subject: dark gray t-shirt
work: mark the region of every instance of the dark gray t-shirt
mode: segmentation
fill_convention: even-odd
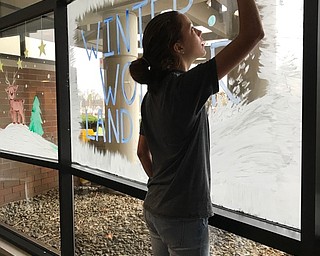
[[[210,147],[208,118],[204,105],[209,97],[219,91],[215,59],[199,65],[187,72],[173,71],[169,74],[158,85],[160,89],[155,93],[147,93],[144,98],[141,109],[142,118],[141,129],[141,134],[146,136],[153,160],[153,177],[149,179],[147,196],[144,201],[144,207],[152,213],[160,216],[180,218],[205,218],[213,215],[210,193]]]

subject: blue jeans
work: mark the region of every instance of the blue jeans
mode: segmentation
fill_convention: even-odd
[[[144,217],[150,233],[153,255],[158,256],[209,256],[209,241],[208,218],[198,219],[180,219],[172,218],[174,219],[159,217],[154,215],[144,209]]]

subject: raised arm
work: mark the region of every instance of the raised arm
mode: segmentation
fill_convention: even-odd
[[[262,26],[259,14],[254,0],[237,0],[238,4],[239,16],[239,20],[240,24],[238,36],[227,46],[223,50],[219,52],[215,58],[216,60],[218,78],[220,79],[228,73],[246,57],[250,52],[264,36],[264,32]]]

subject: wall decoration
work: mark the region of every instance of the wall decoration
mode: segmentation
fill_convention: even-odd
[[[58,140],[57,128],[55,66],[55,50],[53,22],[53,14],[26,21],[17,26],[8,29],[4,34],[0,36],[1,41],[0,46],[2,55],[0,58],[0,151],[5,152],[30,156],[37,158],[58,159],[58,148],[56,144]],[[50,60],[50,62],[42,61],[43,60]]]
[[[39,56],[43,55],[42,54],[46,55],[45,49],[46,45],[46,43],[45,45],[43,41],[42,28],[42,16],[41,19],[41,30],[40,28],[41,34],[41,43],[39,47],[38,45],[38,47],[40,51],[40,55]]]
[[[5,78],[5,82],[8,86],[5,90],[8,96],[10,107],[10,112],[12,123],[20,123],[25,124],[24,105],[24,100],[22,99],[18,99],[16,98],[16,94],[18,89],[18,85],[16,85],[16,76],[18,72],[17,70],[13,75],[13,79],[12,84],[9,80],[7,72],[6,71]]]
[[[41,116],[42,113],[40,107],[40,102],[37,96],[34,97],[34,99],[31,114],[30,122],[29,126],[29,130],[34,132],[42,136],[44,133],[42,126],[43,122]]]
[[[40,51],[40,55],[39,56],[43,55],[42,54],[46,55],[45,49],[46,43],[45,45],[42,39],[41,42],[41,43],[39,47],[38,47]]]
[[[28,58],[29,56],[29,51],[26,49],[25,48],[24,54],[25,58]]]
[[[11,152],[18,152],[24,154],[32,155],[38,157],[43,157],[53,159],[58,159],[58,147],[53,143],[45,139],[38,134],[30,131],[26,125],[19,125],[10,123],[12,124],[7,125],[4,129],[0,129],[0,149]]]
[[[17,62],[18,69],[22,69],[23,68],[22,65],[22,60],[19,58]]]
[[[225,208],[291,227],[300,229],[301,153],[301,123],[303,38],[303,0],[271,3],[267,0],[257,0],[262,17],[266,35],[262,42],[236,68],[220,81],[220,93],[209,99],[208,116],[210,128],[211,144],[210,158],[212,169],[211,189],[212,203]],[[214,56],[233,39],[238,32],[239,24],[236,1],[191,1],[145,1],[135,4],[128,2],[124,5],[104,0],[91,1],[77,0],[68,5],[68,25],[70,61],[70,81],[72,125],[72,162],[100,170],[141,183],[147,183],[147,179],[140,165],[128,158],[128,151],[122,150],[131,144],[134,150],[137,144],[135,140],[138,127],[136,121],[141,117],[132,108],[142,97],[143,85],[129,84],[128,67],[132,56],[141,56],[142,49],[143,26],[157,13],[171,9],[182,9],[194,23],[212,31],[203,34],[207,49],[206,61]],[[104,102],[100,104],[102,114],[96,111],[80,96],[93,89],[100,94]],[[90,115],[94,115],[97,120],[95,124],[97,135],[89,135],[90,125],[80,126],[83,122],[81,118],[85,116],[85,124],[90,122]],[[99,126],[106,138],[99,136]],[[196,65],[205,60],[198,60]]]
[[[29,57],[29,52],[27,48],[25,47],[27,47],[25,43],[24,57],[27,58]],[[27,33],[27,24],[25,21],[25,27],[24,25],[25,30],[24,34],[26,37]]]

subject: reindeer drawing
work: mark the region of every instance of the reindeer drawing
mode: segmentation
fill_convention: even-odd
[[[19,86],[15,84],[16,82],[16,76],[18,72],[19,71],[16,71],[13,76],[13,80],[11,84],[10,82],[7,73],[7,71],[5,75],[5,82],[8,86],[5,90],[8,96],[9,101],[10,105],[10,112],[11,118],[13,123],[20,123],[25,124],[24,105],[24,100],[20,99],[16,99],[16,94],[18,87]]]

